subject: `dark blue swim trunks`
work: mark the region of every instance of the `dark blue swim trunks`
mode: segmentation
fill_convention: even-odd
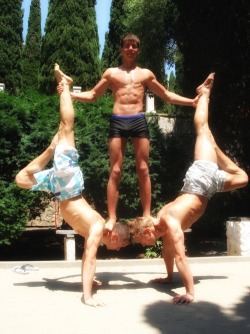
[[[136,115],[130,116],[122,116],[112,115],[110,121],[109,134],[109,138],[115,138],[113,137],[124,138],[129,138],[129,137],[133,138],[137,137],[144,138],[150,138],[150,136],[147,121],[144,113],[141,113]]]

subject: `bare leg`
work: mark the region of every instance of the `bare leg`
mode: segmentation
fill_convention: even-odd
[[[121,138],[111,138],[109,142],[109,146],[110,168],[110,174],[108,183],[107,188],[107,198],[108,214],[109,218],[105,226],[109,231],[112,231],[113,227],[116,222],[117,217],[116,216],[116,211],[118,202],[119,194],[119,187],[121,176],[122,167],[123,161],[123,157],[125,150],[126,144],[126,140]]]
[[[151,212],[151,182],[149,174],[148,162],[149,156],[149,140],[146,138],[133,138],[132,141],[134,148],[136,160],[136,169],[139,182],[139,185],[140,197],[143,210],[143,216],[146,217],[150,216]]]
[[[211,73],[202,85],[197,88],[197,92],[200,96],[197,106],[195,114],[195,125],[197,137],[195,148],[195,160],[199,159],[203,159],[216,162],[218,165],[218,167],[226,172],[226,178],[223,191],[229,191],[243,187],[248,183],[248,177],[246,173],[240,168],[230,159],[225,155],[217,145],[214,139],[212,134],[209,129],[208,122],[208,110],[209,96],[213,85],[214,77],[214,73]]]
[[[217,145],[215,142],[215,149],[217,156],[217,161],[219,168],[225,171],[226,173],[226,179],[224,185],[223,191],[231,191],[246,186],[248,182],[248,175],[229,158],[225,155]]]
[[[64,74],[60,69],[58,64],[56,64],[54,69],[55,73],[58,83],[64,87],[63,91],[60,95],[60,122],[58,134],[58,144],[65,144],[70,146],[75,147],[74,130],[74,110],[72,101],[70,93],[70,84],[74,81]]]
[[[44,169],[48,162],[52,159],[54,154],[55,148],[57,144],[66,143],[74,147],[74,135],[73,131],[74,117],[74,112],[70,94],[69,89],[69,77],[65,76],[62,71],[60,71],[58,63],[55,66],[55,72],[57,79],[61,85],[64,85],[64,89],[60,96],[60,113],[61,119],[59,129],[48,148],[40,155],[32,161],[24,168],[17,174],[15,179],[18,186],[25,189],[30,189],[36,182],[34,174]]]
[[[213,137],[209,128],[208,121],[208,115],[209,109],[208,111],[209,99],[210,93],[213,85],[214,77],[214,73],[211,73],[207,78],[204,83],[197,88],[197,92],[200,96],[197,105],[194,117],[194,123],[196,134],[196,140],[194,154],[194,160],[204,160],[211,161],[217,163],[217,158],[216,153],[214,149],[214,144]]]
[[[16,183],[20,188],[29,189],[34,185],[37,183],[34,174],[44,169],[45,167],[48,163],[53,157],[56,145],[57,145],[58,139],[58,133],[57,133],[52,140],[50,144],[42,154],[41,154],[32,161],[17,174],[15,179]]]

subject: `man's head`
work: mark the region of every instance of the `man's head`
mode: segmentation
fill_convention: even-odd
[[[156,220],[152,217],[137,217],[137,218],[129,222],[130,236],[131,234],[131,241],[135,243],[140,243],[144,246],[148,246],[153,245],[155,244],[156,238],[154,234],[155,229],[154,224]]]
[[[114,226],[112,231],[110,232],[109,232],[108,236],[105,240],[105,244],[107,248],[107,249],[114,250],[118,250],[123,247],[126,247],[129,243],[130,239],[129,226],[126,224],[122,224],[124,223],[116,222]]]
[[[120,43],[120,47],[123,48],[129,48],[130,46],[134,49],[140,49],[140,41],[138,37],[136,35],[132,34],[128,34],[128,35],[123,36]]]

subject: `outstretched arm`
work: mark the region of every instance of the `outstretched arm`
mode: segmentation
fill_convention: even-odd
[[[87,91],[79,93],[71,93],[71,96],[73,100],[81,102],[91,102],[97,99],[102,95],[105,93],[109,86],[109,80],[108,82],[109,73],[109,69],[105,71],[101,79],[94,88],[89,91]]]
[[[146,83],[148,88],[155,94],[167,102],[174,104],[187,106],[194,107],[195,107],[198,101],[199,97],[197,96],[193,99],[187,98],[179,95],[175,93],[168,90],[158,82],[155,76],[151,71],[147,70],[148,71],[147,76],[147,81]]]

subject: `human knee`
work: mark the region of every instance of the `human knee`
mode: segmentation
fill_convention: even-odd
[[[248,183],[248,181],[249,179],[247,174],[242,170],[241,169],[240,182],[241,187],[245,187]]]
[[[145,178],[149,176],[149,171],[148,164],[144,163],[143,164],[139,164],[136,168],[136,169],[138,176],[143,177]]]
[[[121,177],[121,168],[119,166],[115,166],[111,169],[110,176],[111,178],[117,181],[119,181]]]
[[[62,120],[60,123],[61,128],[65,131],[68,132],[74,131],[73,130],[73,124],[74,124],[72,120]]]
[[[26,181],[27,177],[26,179],[26,173],[22,170],[16,175],[15,180],[15,182],[18,187],[26,189],[26,188],[30,188],[27,183]]]

